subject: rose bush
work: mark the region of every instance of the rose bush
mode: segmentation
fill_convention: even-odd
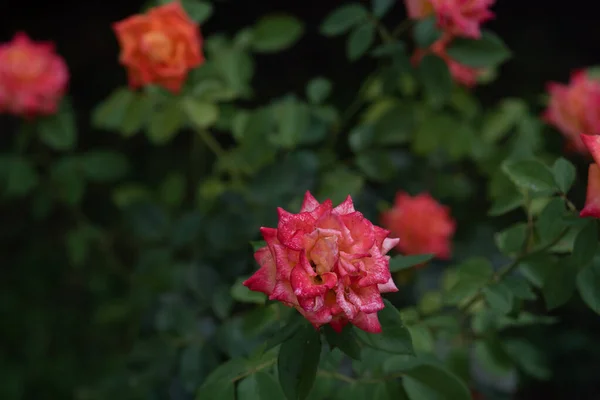
[[[0,46],[0,112],[18,128],[5,134],[9,147],[0,154],[0,190],[6,218],[2,233],[7,245],[7,290],[3,292],[9,349],[0,364],[6,384],[0,385],[0,398],[151,399],[432,399],[513,398],[537,381],[550,381],[560,375],[549,356],[559,340],[556,308],[589,321],[600,312],[600,259],[597,220],[600,216],[600,135],[597,118],[599,82],[594,68],[576,73],[570,82],[549,84],[545,112],[523,99],[511,97],[492,103],[480,101],[478,87],[490,84],[512,55],[503,40],[484,25],[494,16],[493,0],[377,0],[342,4],[323,18],[318,28],[322,40],[343,41],[347,63],[360,60],[371,67],[351,100],[335,77],[313,76],[299,91],[259,93],[261,86],[255,71],[288,55],[310,27],[295,16],[281,12],[265,15],[237,32],[208,29],[215,7],[206,0],[152,1],[139,14],[123,15],[113,21],[115,48],[113,64],[123,66],[120,87],[109,87],[89,117],[68,94],[69,72],[59,49],[20,33]],[[566,349],[595,350],[580,334]],[[560,149],[561,133],[568,140],[564,155]]]

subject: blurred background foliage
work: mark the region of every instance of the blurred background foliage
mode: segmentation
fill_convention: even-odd
[[[41,195],[3,204],[0,232],[2,251],[0,394],[1,399],[189,399],[198,382],[225,358],[248,354],[263,338],[254,333],[273,331],[283,309],[273,305],[245,313],[263,300],[238,285],[230,286],[254,270],[249,241],[258,240],[258,227],[275,225],[277,205],[295,211],[306,188],[339,202],[348,193],[356,194],[357,208],[374,220],[399,189],[415,192],[427,189],[451,206],[460,227],[455,240],[457,260],[476,254],[501,263],[504,258],[494,246],[494,232],[521,219],[514,214],[488,219],[487,188],[472,164],[468,137],[449,152],[455,168],[441,173],[445,160],[436,165],[436,149],[423,133],[410,151],[396,147],[383,159],[368,146],[386,145],[385,136],[378,145],[361,141],[374,135],[342,125],[337,134],[350,134],[350,141],[339,141],[336,151],[342,161],[361,151],[364,177],[319,148],[318,142],[329,135],[331,104],[344,111],[377,64],[377,58],[364,57],[354,63],[347,60],[344,38],[325,39],[319,32],[320,23],[340,3],[335,1],[260,2],[214,1],[214,13],[201,28],[205,37],[222,32],[232,37],[270,12],[288,12],[304,22],[304,35],[294,47],[281,52],[252,54],[255,65],[224,40],[206,44],[207,57],[219,72],[234,64],[248,70],[231,74],[229,84],[237,93],[220,92],[222,102],[239,95],[246,114],[231,121],[223,106],[215,130],[232,131],[233,135],[215,135],[225,149],[241,139],[238,153],[220,160],[213,178],[198,180],[210,172],[214,156],[198,142],[198,135],[178,134],[168,141],[169,129],[154,121],[155,131],[134,135],[136,121],[121,136],[111,131],[111,121],[94,108],[126,82],[125,72],[117,62],[118,47],[110,26],[113,22],[140,11],[144,2],[65,1],[61,3],[4,1],[0,6],[0,39],[5,42],[19,29],[38,39],[54,40],[71,71],[70,99],[75,112],[78,152],[50,165],[42,172],[70,185],[53,189],[57,204]],[[599,7],[591,1],[557,2],[502,0],[493,8],[497,18],[485,25],[504,39],[515,56],[500,68],[497,80],[474,89],[479,104],[456,100],[457,111],[468,120],[470,107],[486,109],[508,98],[520,98],[525,102],[504,101],[505,114],[515,112],[514,124],[526,126],[532,119],[519,111],[525,104],[532,116],[542,111],[544,86],[548,80],[566,81],[572,69],[600,64],[600,26],[596,23]],[[552,380],[524,379],[515,399],[593,399],[600,388],[596,370],[600,362],[600,319],[575,296],[566,306],[552,312],[561,321],[551,327],[519,328],[515,335],[534,341],[544,353]],[[549,151],[559,155],[563,145],[560,135],[548,128],[534,126],[534,140],[542,140]],[[1,117],[0,146],[8,150],[19,127],[15,118]],[[582,205],[585,191],[585,161],[573,156],[579,172],[571,200]],[[401,291],[395,300],[406,305],[431,285],[425,277],[413,291]],[[399,1],[383,20],[391,27],[405,19],[404,7]],[[283,152],[265,150],[265,131],[279,132],[270,141]],[[69,163],[83,163],[83,176],[70,177]],[[301,124],[312,136],[301,135],[303,148],[293,150]],[[325,76],[334,88],[324,105],[321,97],[329,92],[327,83],[310,80]],[[238,178],[245,182],[243,195],[228,186]],[[211,70],[198,70],[189,82],[201,81]],[[511,386],[512,368],[499,383]],[[370,102],[377,103],[382,95],[375,90]],[[445,263],[431,266],[432,271],[442,271]],[[210,120],[212,111],[203,109],[201,115]],[[252,164],[238,169],[240,158]],[[415,108],[396,112],[417,115]],[[370,115],[352,116],[354,123]],[[52,159],[52,151],[41,155]],[[508,143],[506,149],[520,146]]]

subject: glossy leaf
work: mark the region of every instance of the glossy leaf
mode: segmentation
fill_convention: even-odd
[[[453,59],[462,64],[472,67],[478,68],[493,67],[509,59],[512,54],[501,39],[496,35],[491,32],[483,30],[481,39],[456,38],[452,41],[447,50],[449,56]]]
[[[354,26],[367,19],[368,15],[368,11],[361,3],[349,3],[341,6],[328,15],[321,25],[320,30],[323,35],[330,36],[338,35],[348,31]]]
[[[372,23],[367,22],[354,28],[348,38],[346,46],[346,53],[349,60],[354,61],[358,59],[366,53],[372,45],[375,39],[376,28]]]
[[[273,52],[280,51],[289,47],[298,41],[304,31],[304,26],[302,22],[293,16],[285,14],[273,14],[261,18],[256,24],[254,28],[251,42],[254,50],[258,52]]]
[[[296,331],[296,333],[282,344],[279,353],[277,367],[279,377],[279,381],[285,395],[288,400],[301,400],[306,399],[312,387],[315,380],[321,349],[321,345],[319,333],[312,326],[305,325]]]

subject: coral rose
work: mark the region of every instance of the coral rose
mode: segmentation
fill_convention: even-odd
[[[350,196],[342,203],[334,208],[330,199],[320,203],[307,191],[299,214],[293,214],[278,208],[279,220],[277,228],[260,228],[267,245],[253,255],[261,268],[243,284],[250,289],[268,294],[270,300],[277,300],[296,309],[317,328],[328,323],[338,332],[349,322],[368,332],[377,333],[382,330],[376,313],[385,307],[380,293],[397,291],[389,270],[389,256],[384,255],[397,244],[398,239],[388,238],[389,231],[375,226],[360,213],[355,210]]]
[[[178,1],[170,3],[150,9],[146,14],[132,16],[114,24],[114,29],[121,47],[120,62],[128,68],[129,84],[133,89],[147,84],[157,84],[175,93],[179,92],[187,76],[189,70],[201,65],[205,60],[201,49],[202,39],[198,25],[191,20]]]
[[[574,72],[568,85],[552,82],[547,85],[550,98],[549,104],[543,116],[544,120],[558,129],[567,138],[567,149],[581,153],[586,154],[586,148],[581,140],[579,135],[583,133],[593,135],[600,135],[600,82],[591,79],[584,70]]]
[[[581,217],[586,217],[590,216],[596,218],[600,218],[600,140],[600,136],[596,135],[589,135],[581,134],[581,141],[590,153],[594,159],[595,163],[590,164],[588,171],[588,184],[585,205],[580,214]]]
[[[446,63],[454,81],[463,86],[470,88],[476,85],[478,80],[481,75],[485,74],[485,69],[473,68],[459,63],[451,58],[447,53],[446,49],[451,40],[451,36],[445,34],[442,38],[433,43],[429,49],[417,49],[411,58],[414,65],[418,65],[423,57],[428,54],[433,54],[443,59]]]
[[[396,247],[398,251],[406,255],[426,254],[430,253],[441,259],[448,259],[451,255],[451,240],[456,228],[455,222],[450,215],[449,208],[440,204],[427,193],[423,193],[413,197],[403,192],[397,194],[392,208],[382,214],[382,225],[400,239]]]
[[[453,35],[477,39],[481,37],[480,25],[486,21],[494,17],[494,15],[489,9],[495,2],[495,0],[405,0],[408,16],[413,19],[421,19],[435,13],[438,27],[446,33]]]
[[[0,112],[6,112],[27,117],[32,117],[36,115],[49,115],[55,113],[67,87],[69,75],[67,67],[63,59],[55,53],[54,44],[49,42],[32,42],[25,33],[18,32],[11,42],[0,45]]]
[[[434,13],[433,5],[432,5],[430,0],[405,0],[405,4],[407,11],[408,17],[412,19],[422,19]]]

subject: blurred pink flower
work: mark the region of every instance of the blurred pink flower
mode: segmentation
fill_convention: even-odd
[[[486,21],[494,17],[494,15],[489,9],[495,2],[495,0],[405,0],[405,4],[409,18],[416,19],[422,19],[434,14],[436,17],[438,27],[446,33],[453,35],[477,39],[481,37],[480,25]]]
[[[600,82],[590,78],[584,70],[574,72],[568,85],[552,82],[548,83],[548,89],[550,100],[547,108],[543,115],[544,120],[558,129],[566,137],[568,150],[586,154],[587,150],[580,138],[580,134],[595,135],[600,134]]]
[[[69,76],[67,67],[63,59],[54,52],[54,43],[46,42],[32,42],[25,33],[18,32],[11,42],[0,45],[0,111],[30,117],[37,115],[47,115],[55,113],[58,109],[58,105],[65,92]]]

